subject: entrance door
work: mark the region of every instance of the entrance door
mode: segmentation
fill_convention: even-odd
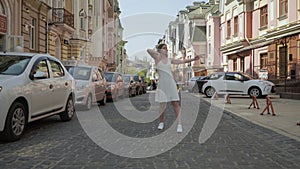
[[[5,47],[5,36],[0,34],[0,51],[4,51]]]
[[[279,74],[280,78],[286,78],[287,74],[287,48],[285,45],[284,47],[280,47],[279,50]]]

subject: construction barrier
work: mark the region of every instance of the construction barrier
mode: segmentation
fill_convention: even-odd
[[[212,99],[217,100],[218,98],[218,92],[217,94],[216,90],[211,98]]]
[[[225,101],[223,102],[230,104],[231,104],[230,96],[231,95],[227,94],[225,96]]]
[[[256,96],[252,96],[252,101],[249,107],[247,108],[250,109],[253,104],[254,109],[255,108],[260,109],[258,104],[257,97]]]
[[[270,114],[269,108],[270,109],[271,107],[272,113],[273,116],[277,115],[275,114],[271,99],[268,97],[266,97],[266,107],[265,108],[261,114],[262,116],[267,109],[267,114]]]

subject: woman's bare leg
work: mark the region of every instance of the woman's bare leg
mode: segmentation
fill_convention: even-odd
[[[167,103],[166,102],[162,102],[161,104],[160,102],[160,107],[159,111],[160,117],[159,118],[160,122],[164,122],[164,112],[166,108]]]
[[[181,115],[181,108],[179,102],[180,101],[172,101],[173,106],[175,110],[176,115],[178,123],[179,124],[181,124],[182,120]]]

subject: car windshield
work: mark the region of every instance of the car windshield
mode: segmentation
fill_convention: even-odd
[[[116,77],[114,73],[105,73],[105,79],[109,82],[116,82]]]
[[[73,79],[80,80],[89,80],[90,78],[91,72],[91,68],[89,67],[85,67],[73,66],[75,67],[70,67],[68,71],[70,72],[70,74],[75,78]]]
[[[255,78],[249,74],[245,73],[243,73],[244,76],[248,78],[250,79],[248,80],[251,80]]]
[[[9,55],[1,55],[0,58],[0,74],[9,75],[18,75],[22,73],[25,69],[31,58],[32,57],[27,56],[23,56]]]
[[[133,77],[134,81],[139,81],[139,76],[135,76]]]
[[[125,83],[129,83],[130,81],[130,76],[123,76],[124,81]]]

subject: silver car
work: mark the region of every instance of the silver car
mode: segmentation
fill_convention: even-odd
[[[107,100],[106,93],[106,79],[104,78],[102,70],[98,67],[94,66],[82,65],[76,65],[78,66],[73,66],[67,67],[67,68],[69,72],[74,78],[76,82],[76,98],[75,105],[83,105],[87,110],[91,109],[92,104],[97,102],[101,104],[101,105],[105,105]]]
[[[47,54],[19,53],[1,53],[0,54],[0,135],[0,139],[4,141],[12,141],[20,139],[23,133],[27,123],[54,115],[60,115],[61,121],[67,121],[71,120],[75,112],[74,106],[75,88],[75,81],[58,59]]]
[[[219,73],[214,73],[210,75],[207,81],[206,79],[202,87],[202,92],[208,97],[212,97],[216,91],[217,94],[245,95],[247,95],[259,97],[264,97],[272,93],[275,93],[275,84],[269,81],[265,80],[255,79],[251,76],[250,75],[238,72],[217,72]]]

